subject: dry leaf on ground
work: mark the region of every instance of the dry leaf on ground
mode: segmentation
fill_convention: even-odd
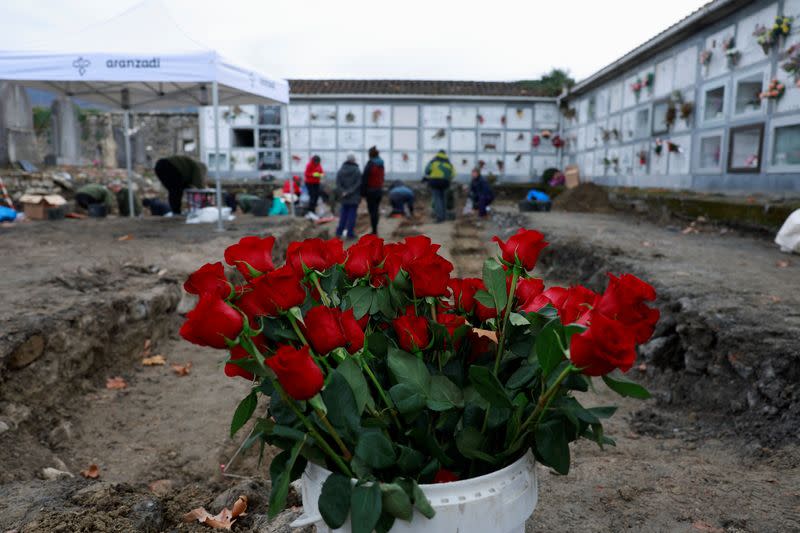
[[[82,477],[89,479],[95,479],[99,478],[100,474],[99,467],[95,464],[91,464],[87,469],[79,471]]]
[[[225,508],[216,515],[212,515],[202,507],[193,510],[183,516],[183,522],[190,522],[197,521],[209,526],[214,529],[220,529],[231,530],[231,527],[235,522],[238,517],[244,514],[247,508],[247,496],[241,495],[234,504],[232,510]]]
[[[115,390],[124,389],[128,386],[125,380],[119,376],[107,378],[106,384],[106,388],[111,390]]]
[[[162,479],[151,482],[148,486],[149,490],[154,493],[160,496],[165,496],[173,491],[174,486],[174,482],[169,479]]]
[[[134,239],[133,235],[129,234],[122,236],[117,239],[119,241],[127,241],[132,240]]]
[[[180,377],[187,376],[190,372],[192,366],[192,362],[188,362],[182,365],[173,363],[171,366],[174,372]]]
[[[790,261],[788,260],[778,260],[776,264],[777,267],[780,268],[786,268],[790,266]]]
[[[142,361],[143,366],[161,366],[166,364],[166,360],[164,356],[160,354],[149,357],[145,357]]]

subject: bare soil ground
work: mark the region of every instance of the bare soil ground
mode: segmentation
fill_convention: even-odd
[[[245,478],[221,476],[220,466],[234,454],[247,429],[233,440],[228,437],[229,418],[248,384],[222,376],[219,352],[190,345],[177,338],[178,314],[189,307],[175,290],[184,275],[206,261],[220,260],[224,247],[244,234],[274,232],[288,237],[319,230],[310,226],[246,217],[223,234],[169,220],[67,221],[26,225],[0,230],[0,245],[4,251],[0,289],[12,304],[0,310],[0,347],[20,342],[20,331],[30,332],[32,323],[77,309],[85,315],[93,302],[119,301],[119,309],[109,304],[103,314],[128,317],[98,341],[73,344],[73,366],[84,357],[93,361],[78,371],[57,366],[48,359],[66,352],[47,344],[43,354],[22,368],[0,367],[0,426],[0,531],[210,531],[204,526],[180,523],[181,514],[201,505],[215,513],[243,492],[251,499],[250,513],[233,530],[259,532],[286,531],[297,507],[270,523],[265,520],[269,450],[260,466],[252,450],[235,461],[228,472]],[[747,432],[725,431],[719,417],[732,422],[742,416],[721,411],[716,420],[705,406],[669,398],[673,383],[680,391],[683,383],[659,378],[667,373],[645,359],[647,370],[632,377],[647,380],[657,397],[647,402],[621,400],[601,387],[592,402],[621,406],[607,428],[618,444],[603,451],[588,443],[575,444],[572,472],[565,478],[539,468],[540,500],[527,531],[606,531],[767,532],[800,531],[800,454],[796,432],[764,443],[750,420]],[[441,244],[459,276],[478,275],[484,256],[493,250],[490,235],[514,229],[522,221],[545,232],[554,242],[554,256],[580,262],[563,251],[576,236],[596,245],[603,257],[586,263],[593,267],[572,268],[562,261],[543,265],[552,280],[578,281],[602,266],[627,267],[653,280],[671,299],[688,290],[703,294],[702,305],[717,300],[720,314],[744,298],[780,331],[794,325],[776,319],[796,312],[800,290],[800,260],[791,259],[788,267],[777,267],[782,257],[765,242],[747,237],[712,234],[683,235],[672,230],[609,215],[540,214],[523,220],[500,209],[493,221],[460,220],[442,224],[385,220],[380,228],[385,238],[425,233]],[[70,375],[67,386],[55,384],[27,393],[26,376]],[[154,338],[151,354],[164,354],[168,365],[146,367],[140,361],[144,338]],[[76,337],[94,329],[73,316],[67,325],[51,322],[56,329],[72,325]],[[768,423],[788,410],[762,399],[758,405],[779,410],[762,413]],[[85,480],[77,473],[94,462],[101,469],[99,480]],[[131,302],[148,302],[150,319],[135,319]],[[43,479],[42,469],[49,467],[71,473],[75,478]],[[129,385],[123,390],[106,390],[106,377],[121,376]],[[698,373],[692,386],[721,385],[706,373]],[[119,337],[126,348],[110,355],[99,352]],[[193,363],[189,374],[180,378],[169,365]],[[159,299],[140,299],[136,294],[160,288]]]

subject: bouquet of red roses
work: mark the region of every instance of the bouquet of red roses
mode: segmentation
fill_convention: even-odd
[[[569,442],[586,437],[601,446],[614,442],[603,433],[602,419],[612,416],[615,407],[584,408],[571,392],[589,390],[592,377],[599,377],[618,394],[646,399],[648,392],[636,383],[607,375],[616,369],[627,371],[635,362],[637,345],[650,337],[660,313],[644,303],[656,299],[654,288],[632,275],[610,276],[607,289],[600,295],[582,286],[546,288],[542,280],[530,275],[546,242],[538,231],[522,229],[504,242],[496,236],[500,254],[485,261],[481,278],[451,278],[452,264],[438,254],[439,246],[423,235],[390,244],[375,236],[365,236],[345,251],[340,240],[311,239],[289,244],[284,265],[276,268],[272,260],[273,237],[245,237],[225,251],[225,261],[240,272],[243,283],[230,282],[221,263],[207,264],[191,275],[183,287],[200,298],[180,332],[192,343],[228,350],[224,374],[252,380],[252,390],[236,409],[231,426],[232,436],[254,415],[259,393],[269,397],[268,413],[257,419],[247,444],[268,443],[285,450],[272,460],[270,514],[275,515],[284,507],[290,481],[298,478],[309,460],[333,471],[323,485],[318,508],[328,527],[339,528],[350,515],[355,531],[388,531],[395,519],[411,520],[414,508],[429,518],[435,513],[418,485],[470,478],[501,469],[531,450],[539,462],[565,474],[570,466]]]

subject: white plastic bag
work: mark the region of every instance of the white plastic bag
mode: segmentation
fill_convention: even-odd
[[[468,215],[472,213],[474,209],[473,207],[473,203],[471,198],[467,198],[462,212],[464,216],[465,215]]]
[[[797,209],[788,217],[776,236],[775,241],[780,247],[783,252],[791,253],[792,252],[800,254],[800,209]]]
[[[217,221],[219,217],[218,208],[213,206],[209,206],[198,209],[188,215],[186,221],[187,224],[207,223],[213,223]],[[231,209],[228,207],[222,207],[222,219],[225,221],[231,221],[235,219],[235,217],[231,215]]]

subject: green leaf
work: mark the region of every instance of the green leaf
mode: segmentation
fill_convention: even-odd
[[[414,506],[419,510],[422,515],[429,519],[433,518],[435,515],[435,511],[424,493],[415,480],[412,480],[413,486],[413,494]]]
[[[623,378],[612,378],[609,376],[602,376],[603,380],[609,388],[624,397],[630,397],[640,399],[647,399],[651,397],[651,395],[647,389],[638,384]]]
[[[318,502],[319,511],[326,524],[333,529],[340,528],[346,520],[350,510],[350,506],[351,494],[353,489],[350,478],[337,473],[331,473],[323,484]]]
[[[297,441],[303,441],[306,437],[306,433],[297,429],[283,425],[277,424],[272,428],[271,435],[277,437],[286,438]]]
[[[512,404],[505,390],[500,382],[489,369],[478,365],[474,365],[469,368],[469,375],[470,381],[475,389],[490,405],[498,407],[511,408]]]
[[[493,456],[481,451],[484,443],[484,438],[478,429],[471,426],[465,426],[456,436],[456,445],[460,453],[465,457],[471,459],[479,459],[494,465],[498,460]]]
[[[403,383],[409,385],[426,396],[427,396],[430,389],[431,377],[428,369],[422,359],[416,356],[393,347],[389,349],[387,363],[390,371],[398,383]]]
[[[551,467],[559,473],[565,475],[569,473],[570,459],[570,454],[563,420],[553,420],[536,426],[535,435],[535,447],[538,454],[544,464]]]
[[[410,385],[404,383],[400,383],[390,388],[389,394],[397,409],[402,415],[411,415],[417,413],[425,407],[426,401],[422,393]]]
[[[517,313],[511,313],[509,316],[509,322],[514,326],[529,326],[530,324],[529,320],[521,314]]]
[[[418,473],[422,467],[425,459],[425,456],[420,452],[407,446],[401,445],[397,445],[400,452],[397,462],[398,468],[403,472],[410,475]]]
[[[488,291],[492,296],[495,303],[494,307],[498,310],[502,310],[506,307],[508,296],[506,282],[506,272],[498,262],[490,258],[485,261],[483,268],[483,279]]]
[[[610,418],[617,410],[617,406],[602,406],[598,407],[593,407],[586,410],[599,419],[603,419]]]
[[[375,407],[374,399],[372,397],[366,380],[362,371],[357,364],[352,358],[348,358],[338,365],[337,371],[345,378],[353,392],[357,408],[359,415],[363,413],[365,406]]]
[[[491,294],[486,291],[482,290],[478,290],[475,295],[475,299],[480,303],[485,306],[489,308],[494,309],[496,305],[495,301]]]
[[[304,324],[304,318],[303,320],[302,310],[298,307],[296,306],[289,309],[289,314],[296,319],[299,323]]]
[[[397,518],[407,521],[411,521],[413,514],[413,506],[411,500],[402,487],[394,483],[385,483],[380,486],[382,497],[382,501],[383,511],[388,513]]]
[[[389,533],[393,526],[396,518],[387,512],[382,512],[377,524],[375,528],[375,533]]]
[[[255,390],[252,390],[239,404],[235,410],[231,424],[230,435],[232,437],[246,424],[253,414],[257,406],[258,400]]]
[[[388,353],[388,337],[381,331],[377,331],[370,334],[366,337],[365,345],[371,354],[377,357],[386,357]]]
[[[377,483],[373,483],[367,487],[366,485],[356,486],[353,490],[351,496],[351,525],[352,533],[372,533],[377,524],[382,511],[382,496],[381,491]]]
[[[436,375],[431,378],[430,391],[427,403],[428,408],[435,411],[444,411],[458,407],[463,407],[464,403],[462,391],[449,379],[445,376],[441,375]]]
[[[558,319],[554,319],[548,322],[536,338],[535,347],[539,363],[544,376],[548,376],[558,365],[564,359],[564,353],[560,343],[559,335],[563,328]]]
[[[323,399],[328,408],[327,418],[339,434],[344,438],[348,438],[351,442],[355,442],[355,437],[360,429],[360,417],[353,392],[344,376],[337,370],[329,374],[329,381],[321,393]]]
[[[299,454],[304,444],[304,440],[296,443],[290,450],[286,450],[274,458],[270,466],[270,473],[272,482],[269,503],[269,509],[268,513],[270,518],[277,516],[285,507],[289,486],[291,482],[294,478],[299,477],[299,473],[295,469],[295,464]],[[305,461],[303,459],[302,463],[304,468]]]
[[[369,429],[362,432],[358,440],[355,450],[355,455],[360,458],[369,466],[376,469],[381,469],[386,468],[394,464],[396,457],[391,441],[379,430],[375,429]]]
[[[358,286],[353,288],[347,293],[347,297],[354,312],[355,318],[359,319],[366,315],[370,310],[372,303],[374,292],[372,288],[367,286]]]
[[[507,383],[507,387],[510,389],[519,389],[527,385],[535,376],[538,369],[538,365],[522,365],[512,374]]]

